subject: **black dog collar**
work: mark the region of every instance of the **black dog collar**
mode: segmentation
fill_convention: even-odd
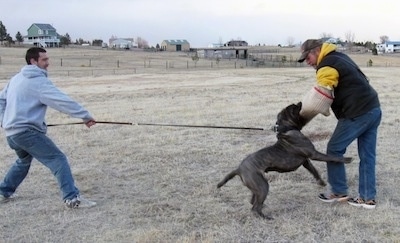
[[[279,126],[277,123],[274,127],[274,132],[277,133],[284,133],[291,130],[300,130],[296,127],[292,126]]]

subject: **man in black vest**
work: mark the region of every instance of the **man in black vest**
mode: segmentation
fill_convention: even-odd
[[[303,43],[301,56],[297,62],[305,62],[316,69],[316,86],[325,90],[331,91],[333,99],[331,106],[333,112],[338,120],[336,127],[327,145],[327,155],[343,156],[347,148],[353,141],[357,139],[358,149],[358,153],[360,161],[359,168],[359,196],[355,198],[349,198],[345,167],[345,164],[341,163],[327,162],[327,167],[328,181],[331,187],[331,192],[319,194],[319,199],[325,202],[341,202],[346,201],[351,205],[371,209],[375,209],[376,183],[375,174],[376,154],[377,132],[381,119],[381,112],[379,99],[377,93],[369,83],[368,79],[355,63],[346,54],[336,51],[336,45],[329,43],[324,43],[320,40],[314,39],[309,39]]]

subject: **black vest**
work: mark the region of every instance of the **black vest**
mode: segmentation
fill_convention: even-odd
[[[381,107],[377,93],[369,83],[368,79],[353,61],[346,55],[339,52],[333,51],[325,56],[317,67],[317,69],[328,66],[337,70],[339,74],[339,79],[337,87],[334,88],[334,100],[331,106],[332,110],[337,118],[354,118],[363,114],[364,114],[374,108]]]

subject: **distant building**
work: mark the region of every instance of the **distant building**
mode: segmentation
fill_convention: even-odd
[[[379,44],[376,46],[378,53],[396,53],[400,52],[400,41],[387,41],[383,44]]]
[[[378,44],[376,45],[377,53],[380,54],[381,54],[385,52],[385,46],[387,45],[383,44]]]
[[[228,47],[235,46],[248,46],[248,43],[246,41],[238,40],[230,40],[232,41],[228,41],[225,45],[226,46],[230,46]]]
[[[224,46],[224,44],[222,43],[212,43],[208,45],[208,48],[219,48]]]
[[[336,45],[338,50],[341,51],[346,51],[346,43],[341,41],[339,38],[329,37],[324,37],[319,40],[323,41],[321,42],[334,44]]]
[[[201,58],[214,59],[246,59],[248,56],[248,47],[221,47],[213,48],[207,47],[209,48],[200,48],[195,51],[197,51],[197,55]]]
[[[189,51],[190,49],[190,45],[188,41],[186,40],[163,40],[161,44],[161,50],[168,51]]]
[[[56,30],[52,25],[48,24],[33,23],[28,29],[28,35],[24,36],[24,40],[23,43],[25,44],[29,44],[41,47],[59,47],[60,43],[60,36],[56,31]]]
[[[124,49],[137,48],[137,44],[135,44],[134,39],[135,38],[119,38],[112,36],[109,40],[109,47],[111,48],[120,49]]]
[[[332,37],[323,37],[325,38],[321,38],[322,43],[323,42],[335,44],[341,44],[342,42],[341,43],[340,39]]]

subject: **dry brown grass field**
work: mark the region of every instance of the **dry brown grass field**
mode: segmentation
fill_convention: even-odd
[[[269,128],[274,125],[277,113],[286,106],[299,101],[314,83],[314,70],[308,67],[257,68],[247,66],[243,61],[223,60],[211,66],[212,60],[200,60],[197,64],[200,68],[186,67],[194,63],[187,54],[71,49],[62,49],[48,49],[50,58],[49,76],[57,86],[89,109],[96,119],[103,121],[246,127],[265,128],[261,130],[199,128],[137,125],[98,124],[89,129],[82,125],[68,125],[49,127],[48,134],[68,156],[76,182],[83,196],[95,200],[98,204],[95,208],[71,210],[64,208],[56,182],[49,170],[34,159],[30,173],[18,190],[16,200],[0,205],[0,242],[398,242],[400,238],[399,144],[400,58],[393,56],[351,55],[370,78],[371,83],[379,93],[383,112],[383,117],[378,136],[377,173],[377,208],[373,210],[355,208],[345,204],[328,204],[318,201],[317,194],[328,189],[318,186],[311,175],[303,167],[292,173],[266,173],[270,186],[270,191],[263,211],[275,220],[264,220],[253,216],[250,211],[250,193],[237,176],[220,189],[216,189],[216,184],[248,154],[276,141],[275,135]],[[318,150],[323,152],[336,121],[333,115],[328,117],[318,116],[303,129],[304,134],[310,137]],[[8,80],[24,63],[24,48],[0,48],[0,88],[4,87]],[[358,161],[356,143],[352,143],[345,154],[356,159],[346,167],[351,196],[357,196],[358,180]],[[14,152],[9,148],[2,130],[0,158],[0,180],[15,160]],[[49,109],[47,124],[65,124],[80,121]],[[312,161],[325,180],[326,168],[324,162]],[[370,58],[375,63],[371,68],[365,65]],[[166,68],[171,61],[175,66]],[[114,67],[119,60],[121,67]]]

